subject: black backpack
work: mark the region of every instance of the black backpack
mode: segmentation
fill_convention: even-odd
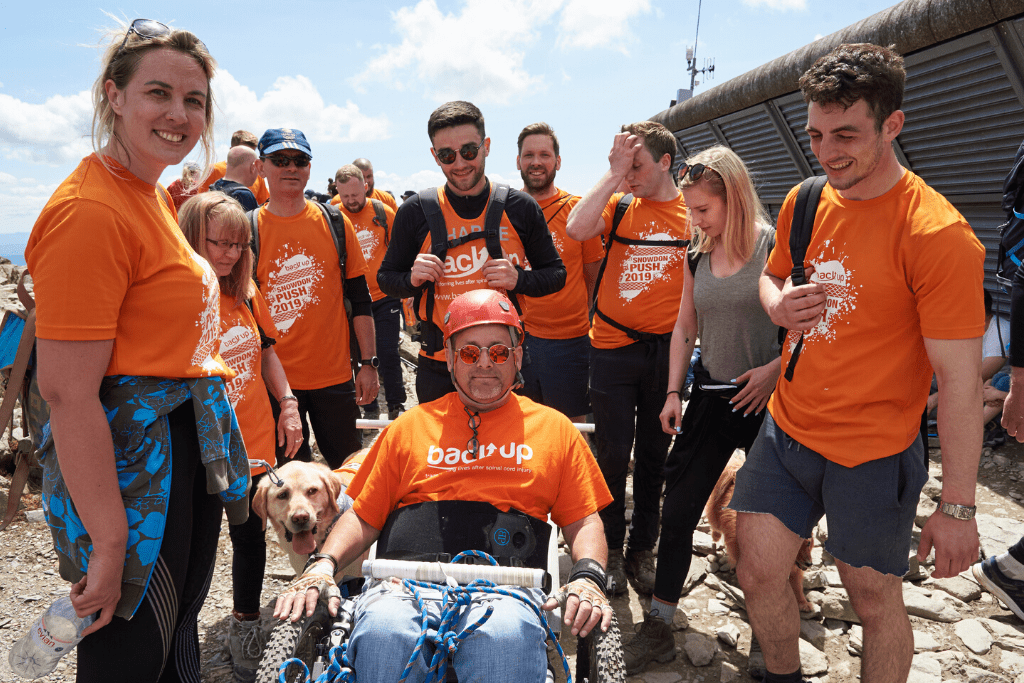
[[[449,248],[453,248],[477,239],[484,239],[489,257],[497,259],[502,258],[502,250],[500,242],[500,224],[510,189],[507,184],[494,184],[484,221],[483,230],[450,240],[438,198],[438,189],[434,187],[423,190],[418,193],[420,204],[430,232],[431,252],[444,263]],[[422,297],[427,295],[424,325],[421,325],[421,346],[426,353],[431,354],[443,348],[443,333],[433,322],[435,282],[429,282],[414,295],[413,307],[418,316]],[[506,293],[520,315],[522,311],[515,295],[511,292]]]
[[[319,202],[313,202],[320,210],[327,224],[337,252],[343,292],[343,300],[350,333],[351,360],[355,361],[361,358],[359,347],[352,323],[352,308],[351,303],[344,291],[347,254],[344,217],[338,208],[333,205]],[[253,277],[258,287],[262,288],[256,271],[258,264],[260,246],[258,226],[258,214],[259,208],[246,212],[250,222],[252,238],[251,246],[254,256]]]
[[[1004,182],[1001,207],[1007,216],[1007,220],[999,226],[1000,241],[998,255],[996,280],[1003,288],[1010,289],[1017,268],[1021,265],[1024,254],[1024,144],[1022,144],[1016,155],[1014,163]]]

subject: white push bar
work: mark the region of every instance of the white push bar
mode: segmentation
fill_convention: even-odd
[[[382,429],[388,426],[392,421],[388,419],[356,419],[356,427],[359,429],[371,430],[372,429]],[[573,423],[582,433],[594,433],[594,424],[590,423]]]
[[[463,586],[477,579],[485,579],[500,585],[513,585],[528,588],[545,588],[545,571],[541,569],[518,567],[495,566],[474,564],[456,564],[433,562],[420,562],[378,559],[364,561],[362,565],[362,573],[368,580],[394,577],[434,583],[445,583],[448,576]]]

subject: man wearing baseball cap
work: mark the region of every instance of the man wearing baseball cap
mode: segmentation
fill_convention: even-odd
[[[359,414],[357,403],[367,403],[376,398],[378,384],[375,339],[370,296],[366,281],[367,268],[352,223],[334,207],[307,200],[303,194],[311,173],[311,148],[302,131],[287,128],[268,129],[259,140],[259,173],[268,183],[270,200],[254,214],[256,225],[254,243],[258,244],[256,278],[266,299],[277,327],[277,351],[295,394],[281,400],[297,400],[305,441],[296,458],[310,460],[309,435],[311,426],[321,453],[332,468],[339,468],[345,457],[361,447],[361,438],[354,424]],[[353,379],[350,336],[354,333],[358,341],[360,369]],[[353,307],[351,330],[343,301],[347,298]]]
[[[564,622],[575,636],[610,627],[612,611],[604,592],[607,549],[599,510],[613,500],[596,462],[579,432],[564,415],[512,392],[522,361],[523,326],[512,303],[502,292],[479,288],[457,296],[447,307],[443,329],[446,364],[456,390],[434,401],[417,406],[399,416],[377,439],[348,489],[356,501],[334,526],[320,554],[313,555],[304,573],[278,599],[274,616],[296,620],[313,612],[320,590],[337,595],[333,576],[377,540],[377,557],[427,560],[468,550],[483,550],[508,565],[543,568],[548,539],[547,515],[561,528],[575,563],[557,599],[565,605]],[[473,675],[489,680],[543,681],[547,667],[544,624],[530,605],[553,609],[560,603],[539,590],[504,586],[500,592],[476,592],[461,609],[454,628],[467,636],[452,651],[452,664],[462,681]],[[423,681],[434,652],[433,638],[411,659],[421,627],[439,629],[439,593],[422,590],[424,620],[414,595],[401,584],[385,581],[371,584],[360,598],[348,647],[359,681]],[[502,544],[500,531],[514,527],[523,542]],[[444,519],[458,518],[459,525],[439,523]],[[339,601],[331,599],[330,609],[336,613]]]

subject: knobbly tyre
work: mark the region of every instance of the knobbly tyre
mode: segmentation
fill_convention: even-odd
[[[356,598],[343,597],[337,617],[330,617],[326,598],[322,593],[313,614],[296,622],[282,621],[275,628],[268,641],[255,683],[335,683],[355,680],[346,654],[347,640],[352,630]],[[411,588],[427,587],[453,594],[465,591],[500,592],[503,585],[545,589],[550,593],[551,575],[540,569],[498,566],[484,553],[456,557],[454,563],[416,562],[393,560],[368,560],[363,563],[363,574],[367,581],[395,577],[401,579]],[[614,614],[607,633],[597,627],[585,638],[578,638],[575,676],[569,676],[568,665],[558,641],[561,609],[546,616],[537,608],[538,615],[548,626],[548,633],[557,653],[549,667],[547,681],[563,680],[581,683],[625,683],[625,669],[622,658],[619,627]],[[427,682],[457,681],[446,655],[437,651]],[[491,565],[472,564],[459,561],[477,558],[489,560]],[[414,656],[419,656],[418,646]]]

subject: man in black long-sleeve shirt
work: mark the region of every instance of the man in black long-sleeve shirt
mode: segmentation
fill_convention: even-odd
[[[543,296],[560,290],[565,283],[566,270],[555,248],[539,205],[529,195],[510,188],[500,223],[501,259],[489,254],[483,239],[471,239],[454,245],[452,241],[483,231],[485,212],[495,189],[483,173],[490,142],[485,135],[483,113],[469,102],[455,101],[441,106],[427,119],[432,154],[448,180],[442,188],[430,188],[404,202],[396,214],[389,245],[376,277],[383,293],[402,298],[416,296],[418,318],[424,321],[416,386],[419,403],[426,403],[455,390],[444,357],[441,332],[448,304],[457,296],[472,289],[490,288],[506,292],[528,317],[523,296]],[[449,241],[443,262],[433,251],[424,204],[436,205],[444,221]]]

